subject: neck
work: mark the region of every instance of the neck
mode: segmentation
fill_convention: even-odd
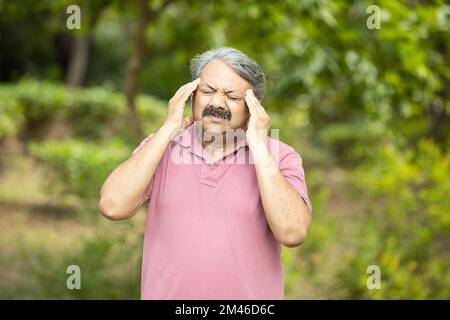
[[[210,148],[214,149],[218,151],[227,149],[227,143],[225,134],[224,134],[221,136],[221,140],[220,138],[216,139],[215,137],[211,137],[209,140],[203,139],[200,140],[203,147],[204,148]]]
[[[227,137],[226,133],[219,134],[216,136],[207,135],[206,139],[202,135],[202,131],[198,127],[196,131],[195,129],[196,138],[200,141],[202,146],[210,155],[223,154],[229,150],[236,148],[239,141],[238,138],[232,135]]]

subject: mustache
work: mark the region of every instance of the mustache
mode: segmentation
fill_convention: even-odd
[[[210,115],[225,119],[227,119],[229,122],[231,118],[231,113],[229,110],[220,108],[216,108],[209,106],[204,109],[202,113],[202,118]]]

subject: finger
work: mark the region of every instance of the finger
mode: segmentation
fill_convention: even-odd
[[[245,127],[245,131],[247,131],[250,118],[251,117],[249,117],[246,122]]]
[[[181,93],[185,91],[188,87],[192,86],[193,82],[190,82],[180,87],[176,93],[175,93],[174,97],[177,97],[181,95]]]
[[[174,96],[178,95],[179,93],[180,92],[186,88],[186,86],[187,86],[191,83],[188,83],[183,85],[175,92]]]
[[[249,88],[246,92],[245,99],[249,108],[250,114],[254,114],[259,111],[255,103],[254,98],[253,100],[250,94],[250,90]]]
[[[264,108],[259,102],[259,101],[254,94],[253,90],[251,88],[249,91],[249,94],[252,99],[255,103],[256,106],[260,109],[264,110]]]
[[[200,81],[200,79],[198,78],[192,82],[188,84],[182,89],[180,91],[176,96],[175,100],[182,100],[184,103],[192,93],[192,92],[196,90]]]
[[[179,93],[179,95],[180,99],[184,102],[186,102],[189,97],[198,87],[200,80],[199,82],[199,79],[191,83],[191,85],[186,87],[183,91]]]
[[[246,95],[244,98],[247,106],[251,115],[256,113],[255,106],[254,107],[254,102]]]
[[[260,104],[258,100],[254,94],[252,90],[249,93],[250,98],[253,102],[255,106],[255,111],[256,109],[259,114],[259,115],[264,116],[268,116],[267,112],[266,111],[262,105]]]
[[[200,78],[199,78],[195,79],[195,80],[185,84],[179,88],[175,94],[173,95],[175,96],[179,95],[182,91],[187,90],[185,89],[192,85],[196,82],[199,82],[200,80]]]

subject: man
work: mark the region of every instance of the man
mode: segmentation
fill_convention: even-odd
[[[280,256],[281,246],[294,247],[304,242],[311,220],[311,204],[308,198],[301,158],[290,146],[268,137],[270,119],[260,102],[265,92],[265,77],[259,65],[243,53],[231,48],[219,48],[196,56],[191,63],[192,82],[181,87],[169,101],[167,117],[160,129],[145,139],[129,158],[112,172],[102,187],[99,208],[103,215],[112,220],[131,218],[145,202],[149,202],[143,253],[141,291],[141,299],[283,299],[283,273]],[[192,115],[184,118],[184,106],[190,96],[192,100]]]

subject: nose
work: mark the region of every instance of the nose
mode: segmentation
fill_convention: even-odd
[[[225,107],[224,105],[225,99],[225,95],[220,92],[216,92],[212,95],[211,100],[211,105],[215,107],[220,107],[224,108]]]

